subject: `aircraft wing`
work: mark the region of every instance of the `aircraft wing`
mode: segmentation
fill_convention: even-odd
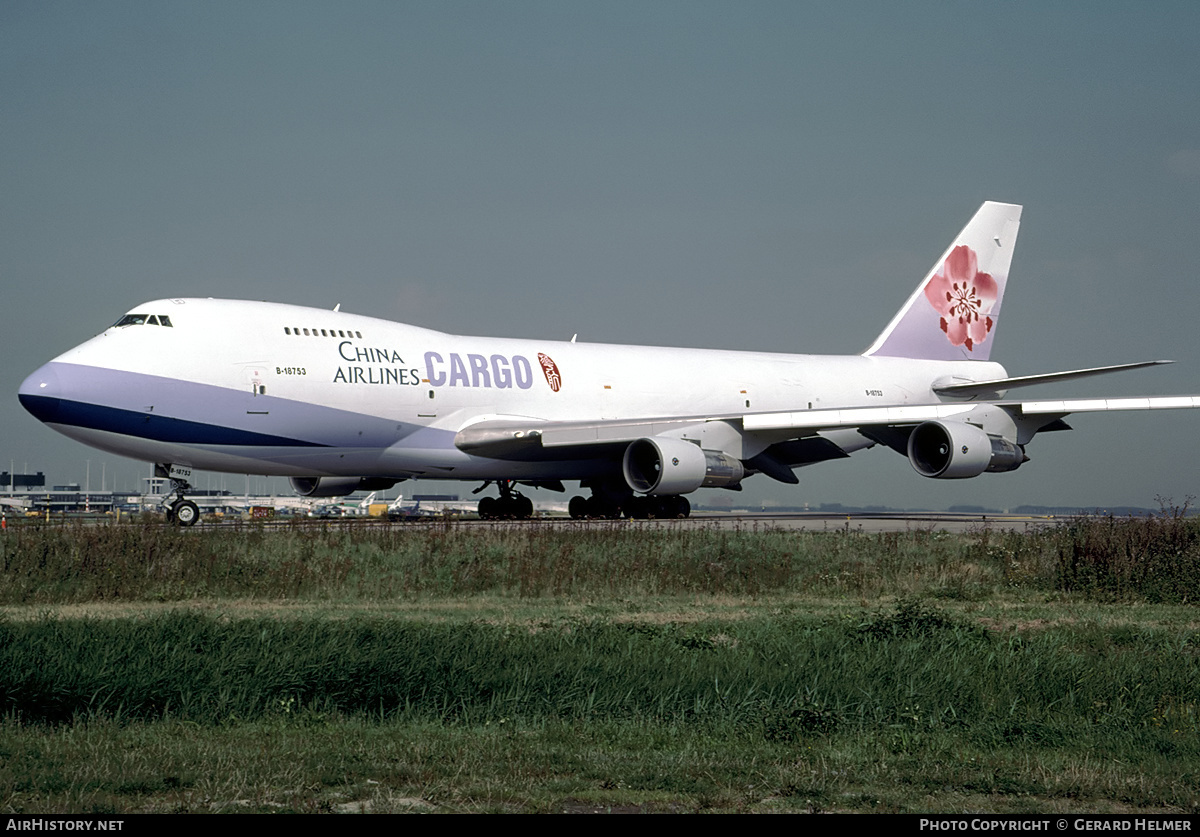
[[[1060,418],[1071,413],[1109,411],[1126,411],[1200,408],[1200,396],[1161,396],[1028,401],[1006,400],[979,402],[944,403],[924,405],[757,414],[743,416],[743,428],[748,431],[803,429],[819,430],[850,427],[910,425],[926,421],[963,416],[982,406],[992,406],[1008,411],[1016,417],[1033,417]]]
[[[482,421],[458,431],[455,446],[467,453],[504,459],[572,458],[597,453],[599,448],[627,444],[641,438],[669,435],[717,422],[748,434],[758,434],[777,440],[813,435],[823,430],[910,427],[928,421],[966,417],[981,408],[994,407],[1010,413],[1014,419],[1031,419],[1047,425],[1071,413],[1200,408],[1200,396],[1132,397],[1026,401],[1014,400],[947,402],[924,404],[720,415],[584,421],[549,421],[532,418],[508,418]]]

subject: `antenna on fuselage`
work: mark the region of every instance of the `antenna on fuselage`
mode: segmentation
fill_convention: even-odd
[[[338,312],[340,308],[340,303],[336,304],[333,309],[334,312]]]

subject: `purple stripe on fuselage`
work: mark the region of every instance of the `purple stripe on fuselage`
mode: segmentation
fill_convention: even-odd
[[[125,371],[52,362],[30,376],[21,390],[22,402],[41,420],[166,441],[196,444],[314,446],[366,448],[387,448],[420,429],[420,425],[282,398],[222,387]],[[35,379],[45,382],[45,386],[28,386]]]

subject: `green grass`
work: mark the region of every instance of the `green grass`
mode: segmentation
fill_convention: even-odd
[[[530,527],[253,528],[186,532],[153,526],[19,527],[0,541],[0,714],[0,805],[13,812],[432,810],[437,811],[645,810],[650,811],[1198,811],[1200,799],[1200,622],[1190,604],[1195,525],[1178,514],[1143,521],[1077,521],[1049,532],[973,534],[737,531],[660,526]]]
[[[96,526],[22,526],[0,541],[0,605],[104,601],[177,601],[209,597],[303,598],[333,601],[387,601],[406,598],[491,594],[525,597],[595,596],[599,597],[692,594],[753,596],[784,592],[866,596],[932,590],[942,597],[970,597],[1005,581],[1010,553],[1037,564],[1038,582],[1054,574],[1053,543],[1026,546],[1029,536],[982,531],[967,537],[928,532],[867,535],[855,531],[803,532],[635,525],[489,527],[451,525],[370,527],[303,525],[267,528],[252,526],[199,531],[152,525]]]

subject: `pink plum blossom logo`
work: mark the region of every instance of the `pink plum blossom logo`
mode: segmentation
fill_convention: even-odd
[[[999,291],[997,281],[989,274],[978,271],[977,253],[965,245],[959,245],[953,249],[943,264],[940,272],[933,276],[924,289],[925,296],[935,310],[941,315],[940,325],[953,346],[965,346],[969,352],[985,341],[994,324],[990,314],[997,300]]]

